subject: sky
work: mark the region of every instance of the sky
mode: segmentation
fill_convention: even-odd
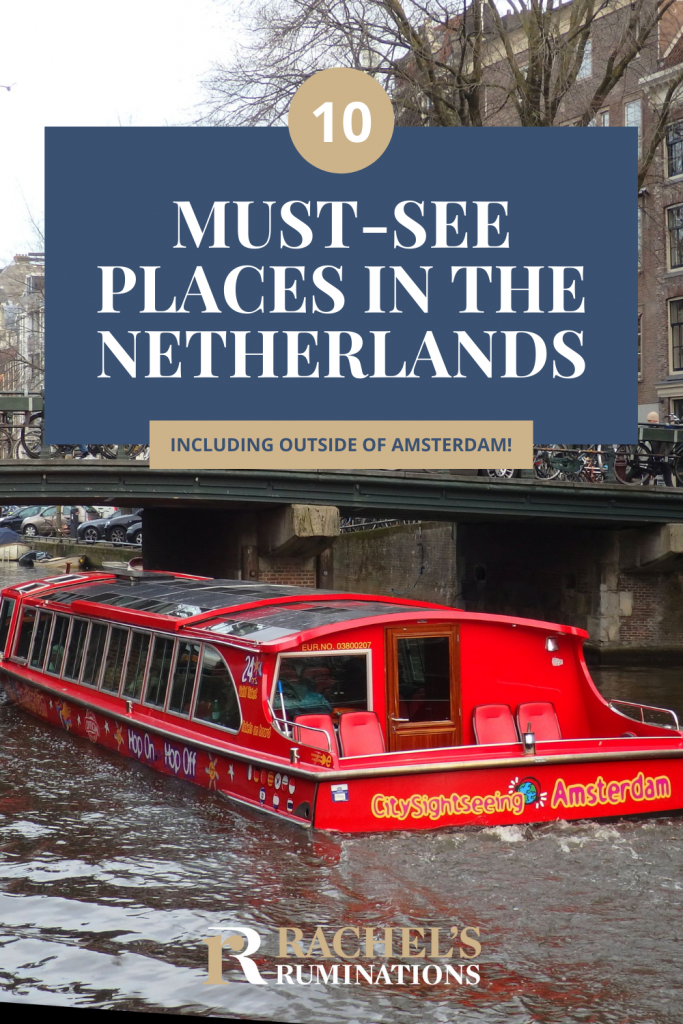
[[[10,91],[0,87],[0,268],[10,262],[15,254],[36,250],[37,242],[30,220],[42,221],[44,206],[44,127],[49,126],[158,126],[189,123],[198,116],[202,99],[201,81],[216,61],[227,61],[237,34],[230,3],[219,0],[30,0],[2,0],[0,7],[0,86],[12,86]]]

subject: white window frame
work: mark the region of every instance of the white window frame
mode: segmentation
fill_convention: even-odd
[[[81,668],[79,680],[79,684],[94,690],[99,689],[99,685],[102,675],[105,657],[109,642],[109,629],[110,623],[100,619],[89,619],[89,626]],[[103,626],[106,630],[103,656],[98,670],[96,675],[96,679],[92,682],[86,682],[83,677],[89,646],[94,626]],[[106,694],[110,691],[104,691]]]
[[[192,717],[203,659],[205,645],[197,637],[177,636],[174,650],[173,659],[164,711],[168,714],[187,721]],[[198,658],[190,701],[190,710],[187,714],[170,709],[170,703],[173,685],[173,681],[180,649],[181,643],[194,644],[199,648]],[[152,644],[149,645],[148,658],[152,648]],[[239,694],[236,689],[236,695],[239,705]],[[205,721],[198,718],[199,723]],[[232,679],[234,684],[234,679],[230,673]]]
[[[223,650],[215,644],[202,641],[200,655],[200,659],[197,669],[193,691],[190,717],[192,722],[233,735],[239,735],[241,730],[244,719],[239,691],[235,678]],[[195,716],[205,652],[209,647],[217,653],[222,660],[226,668],[234,690],[240,719],[238,728],[234,729]],[[178,644],[175,645],[173,666],[175,661]],[[169,679],[169,694],[166,704],[170,698],[171,684]],[[194,642],[193,638],[185,638],[190,642]],[[168,713],[177,715],[179,713],[169,712]],[[178,637],[178,643],[182,639]]]
[[[118,622],[110,622],[106,642],[105,651],[103,656],[98,688],[101,692],[110,696],[118,696],[121,690],[127,664],[128,654],[130,643],[131,627],[124,623]],[[121,669],[121,674],[118,687],[116,691],[108,690],[103,690],[104,671],[108,657],[111,644],[113,627],[125,630],[127,634],[123,659]]]
[[[581,64],[577,73],[576,81],[580,81],[592,77],[592,41],[590,37],[586,41]]]
[[[683,302],[683,295],[679,295],[667,300],[667,322],[668,344],[668,357],[669,373],[672,375],[683,375],[683,369],[674,370],[673,365],[673,326],[671,320],[671,304],[675,302]]]
[[[365,655],[367,670],[367,711],[374,711],[372,677],[372,649],[364,647],[327,651],[296,651],[279,654],[276,661],[273,682],[268,702],[268,706],[273,716],[272,722],[273,726],[279,734],[290,740],[293,738],[278,727],[279,720],[278,713],[282,714],[282,707],[276,705],[277,696],[277,685],[281,663],[283,659],[325,657],[332,656]]]
[[[683,213],[683,203],[677,203],[667,207],[664,209],[665,219],[667,270],[672,273],[683,273],[683,238],[681,242],[682,256],[681,264],[672,267],[671,258],[671,229],[669,225],[669,212],[675,209],[680,209]],[[683,231],[683,222],[680,229]]]
[[[642,103],[640,97],[624,103],[624,127],[636,127],[638,134],[638,159],[641,155],[642,114]],[[632,110],[634,114],[637,109],[637,119],[631,118],[630,113]]]
[[[27,667],[33,671],[44,673],[46,674],[46,669],[44,665],[40,666],[31,665],[31,661],[36,638],[36,628],[39,622],[40,616],[50,616],[50,620],[44,654],[45,661],[50,647],[51,635],[53,630],[56,613],[51,609],[42,607],[38,609],[38,613],[35,624],[26,663]],[[54,676],[54,673],[49,674]]]
[[[683,176],[683,169],[680,173],[669,175],[669,152],[668,133],[669,129],[677,125],[683,126],[683,119],[678,118],[667,125],[667,130],[663,141],[664,153],[664,157],[665,175],[668,180],[680,180]]]

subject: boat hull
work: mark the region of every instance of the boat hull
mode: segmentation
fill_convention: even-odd
[[[193,743],[133,718],[103,711],[83,700],[57,694],[49,688],[34,685],[1,670],[0,680],[9,699],[32,715],[57,728],[165,774],[193,783],[244,806],[271,813],[306,827],[311,826],[316,792],[316,780],[293,774],[287,767],[265,762],[254,752],[243,751],[233,754],[213,750],[203,741]]]
[[[368,832],[443,828],[449,826],[525,825],[560,820],[670,813],[683,809],[683,750],[668,756],[653,757],[636,754],[620,759],[540,764],[529,758],[529,763],[451,770],[404,775],[349,779],[340,792],[338,781],[320,784],[317,797],[314,825],[325,830]]]
[[[27,544],[18,542],[0,546],[0,562],[5,561],[17,561],[32,548]]]
[[[677,739],[669,750],[604,753],[532,758],[513,757],[480,765],[454,764],[453,768],[414,765],[408,770],[378,768],[313,772],[273,763],[252,750],[221,751],[200,738],[196,742],[168,733],[163,726],[104,710],[89,702],[1,671],[0,679],[10,700],[46,723],[160,772],[196,784],[242,805],[309,827],[349,833],[379,832],[465,826],[525,825],[556,820],[670,813],[683,809],[683,751]]]

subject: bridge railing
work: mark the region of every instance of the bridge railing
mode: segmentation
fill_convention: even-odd
[[[531,477],[544,482],[621,483],[627,485],[662,484],[666,486],[683,486],[683,425],[638,424],[638,443],[627,445],[578,445],[540,444],[535,446],[533,469],[527,470],[506,469],[478,471],[493,480],[509,479],[516,476]],[[148,445],[46,445],[44,441],[44,396],[38,393],[0,393],[0,459],[59,459],[80,458],[146,461],[149,457]],[[458,470],[451,470],[453,476],[462,475]],[[422,474],[429,476],[432,471],[424,470]]]

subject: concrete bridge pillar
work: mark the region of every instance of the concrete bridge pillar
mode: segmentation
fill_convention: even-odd
[[[592,613],[587,618],[586,627],[593,641],[602,646],[620,642],[623,621],[633,614],[633,591],[625,589],[625,583],[621,571],[621,531],[602,531],[598,538],[597,557],[597,589],[594,595]]]
[[[278,582],[290,585],[331,587],[331,567],[323,555],[339,532],[339,513],[335,507],[297,504],[272,509],[244,510],[235,511],[211,508],[156,507],[143,510],[143,564],[145,569],[166,570],[213,577],[242,579],[251,582]]]

